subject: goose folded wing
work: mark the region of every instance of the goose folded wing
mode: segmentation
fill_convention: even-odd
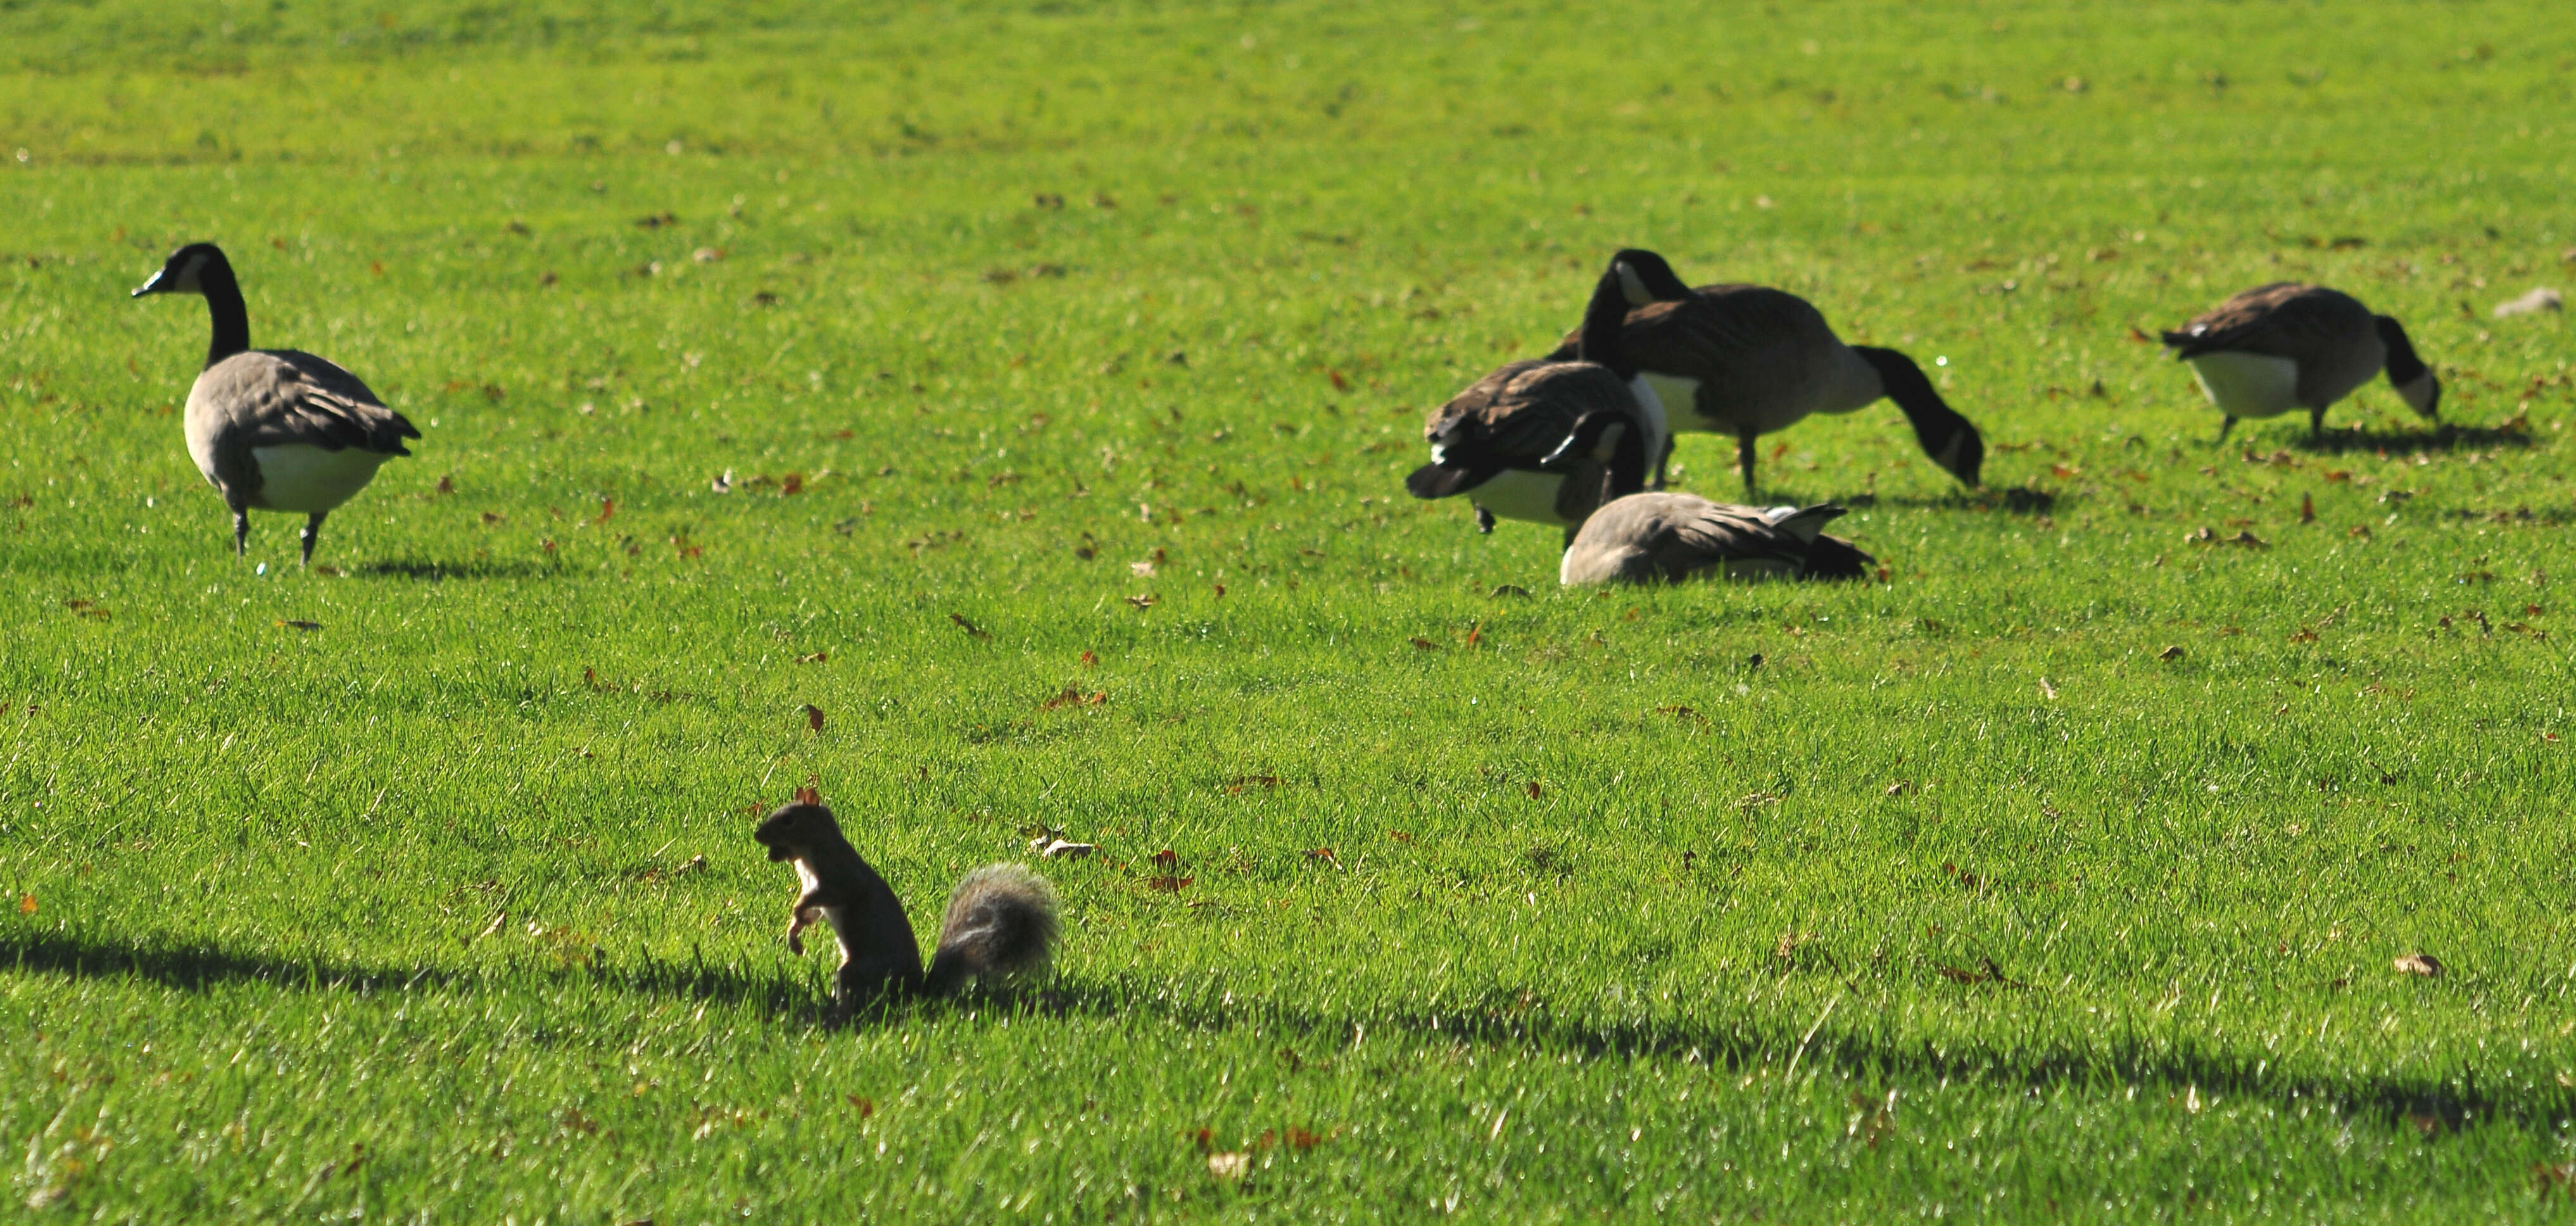
[[[2333,296],[2298,283],[2276,283],[2249,290],[2191,321],[2183,329],[2165,334],[2164,342],[2177,348],[2177,358],[2186,359],[2213,352],[2229,351],[2280,356],[2298,356],[2335,339],[2340,321]]]
[[[250,447],[302,444],[333,451],[351,448],[392,455],[410,455],[402,440],[421,437],[420,432],[398,412],[386,406],[360,379],[325,359],[294,351],[265,351],[228,361],[209,373],[221,377],[222,383],[206,390],[234,406],[233,416],[243,429],[243,441]]]

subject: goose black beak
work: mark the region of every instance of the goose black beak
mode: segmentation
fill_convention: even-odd
[[[167,292],[163,284],[164,277],[162,273],[157,273],[144,284],[131,291],[130,297],[135,298]]]

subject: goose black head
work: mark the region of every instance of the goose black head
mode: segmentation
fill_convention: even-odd
[[[1682,282],[1666,260],[1656,252],[1643,249],[1624,249],[1612,257],[1611,269],[1619,278],[1625,299],[1631,308],[1641,307],[1657,301],[1684,301],[1694,296],[1688,286]]]
[[[2392,316],[2374,316],[2374,323],[2386,349],[2384,370],[2388,379],[2410,406],[2423,417],[2437,420],[2441,390],[2437,376],[2416,352],[2401,325]]]
[[[1637,369],[1627,360],[1621,336],[1629,307],[1619,266],[1615,263],[1601,275],[1586,310],[1575,353],[1576,360],[1595,363],[1607,367],[1624,382],[1636,377]]]
[[[179,249],[170,256],[162,269],[143,285],[132,291],[131,297],[176,293],[203,294],[209,281],[218,276],[230,276],[228,260],[219,247],[212,243],[193,243]]]

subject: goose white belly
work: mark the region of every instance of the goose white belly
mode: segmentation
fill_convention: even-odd
[[[2202,354],[2188,359],[2198,380],[2211,402],[2225,413],[2236,418],[2268,418],[2302,407],[2297,400],[2298,364],[2294,359],[2248,353],[2220,351]]]
[[[1648,385],[1658,398],[1658,407],[1666,421],[1668,430],[1718,431],[1718,424],[1696,412],[1696,393],[1701,381],[1694,378],[1657,372],[1640,372],[1637,382]],[[1676,417],[1664,406],[1679,406],[1680,411]]]
[[[307,444],[285,444],[251,449],[262,483],[250,505],[264,509],[312,514],[332,511],[369,484],[389,455],[349,446],[335,451]]]
[[[1556,505],[1565,475],[1518,469],[1507,469],[1468,492],[1474,503],[1500,518],[1562,526],[1568,523],[1557,511]]]

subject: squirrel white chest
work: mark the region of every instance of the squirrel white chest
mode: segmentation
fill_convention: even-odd
[[[832,929],[841,947],[845,964],[851,958],[851,945],[845,926],[844,909],[837,906],[819,905],[814,908]],[[802,858],[792,861],[803,891],[809,896],[820,888],[820,880]]]

